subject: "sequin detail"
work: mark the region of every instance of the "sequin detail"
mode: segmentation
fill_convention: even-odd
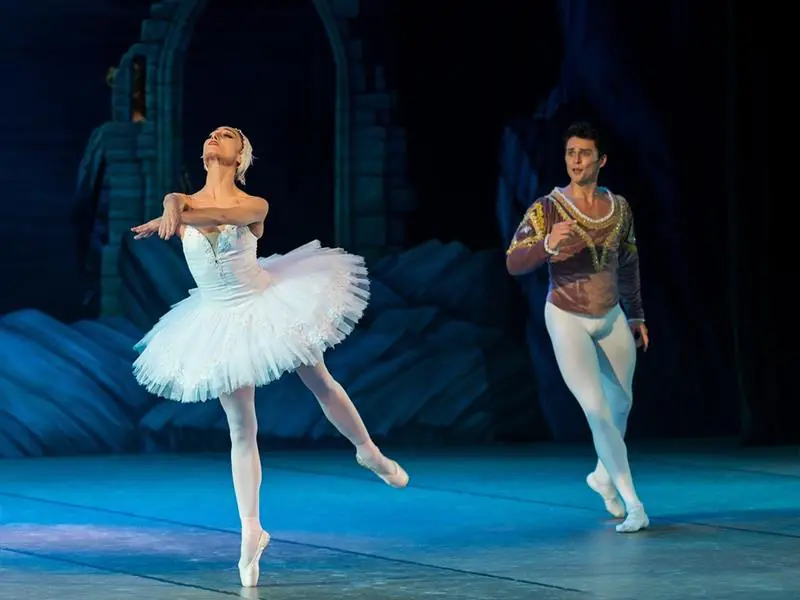
[[[520,248],[528,248],[543,240],[547,234],[545,220],[544,211],[541,203],[536,202],[527,210],[520,226],[506,252],[507,255]]]

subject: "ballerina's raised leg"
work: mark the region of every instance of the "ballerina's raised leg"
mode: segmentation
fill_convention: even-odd
[[[316,365],[300,367],[297,372],[304,384],[312,392],[319,403],[326,417],[337,430],[353,444],[356,450],[356,460],[362,466],[372,471],[386,483],[394,488],[404,488],[408,483],[409,477],[405,470],[395,461],[385,457],[372,440],[355,406],[344,388],[332,377],[321,356]]]

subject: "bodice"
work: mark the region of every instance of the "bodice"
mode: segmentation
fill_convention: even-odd
[[[244,300],[263,291],[269,285],[269,276],[257,263],[257,239],[248,226],[240,226],[226,225],[221,227],[218,235],[212,236],[190,226],[185,226],[182,244],[188,267],[204,299],[225,303]]]

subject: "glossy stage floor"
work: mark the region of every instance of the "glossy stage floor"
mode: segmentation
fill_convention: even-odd
[[[588,448],[552,446],[394,453],[411,473],[411,486],[402,492],[387,487],[355,464],[349,451],[265,451],[261,517],[274,538],[263,559],[261,587],[246,592],[239,587],[235,563],[238,556],[238,527],[226,455],[122,456],[0,461],[0,597],[4,600],[162,600],[240,597],[274,600],[404,600],[430,598],[481,600],[602,598],[648,600],[700,598],[770,600],[800,598],[800,456],[797,449],[739,450],[734,445],[680,445],[631,449],[638,487],[653,519],[650,531],[620,536],[583,479],[592,462]]]

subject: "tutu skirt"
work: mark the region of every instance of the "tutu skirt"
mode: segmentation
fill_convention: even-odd
[[[369,298],[369,282],[363,258],[340,250],[320,247],[319,242],[311,242],[286,254],[257,259],[259,267],[268,274],[269,282],[265,289],[231,296],[230,300],[204,299],[203,289],[192,289],[188,297],[174,305],[134,347],[140,353],[133,365],[134,374],[139,383],[155,395],[181,402],[205,401],[247,386],[263,386],[304,365],[316,365],[325,351],[344,340],[364,314]]]

